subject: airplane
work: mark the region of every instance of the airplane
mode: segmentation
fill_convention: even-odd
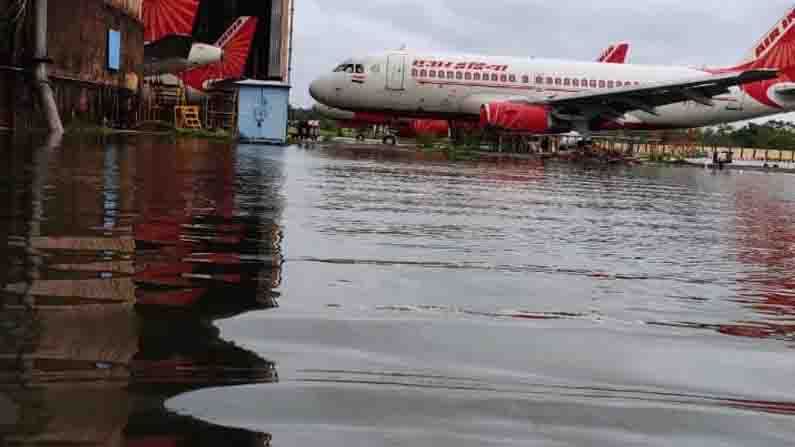
[[[456,56],[395,51],[377,55],[350,59],[310,84],[310,96],[327,105],[359,113],[377,113],[420,118],[429,116],[478,121],[482,127],[536,134],[576,132],[587,139],[596,131],[623,129],[643,130],[693,128],[763,117],[795,110],[795,7],[791,9],[753,48],[751,56],[739,64],[725,68],[700,68],[623,64],[592,63],[557,60],[478,56]]]
[[[168,35],[151,44],[157,48],[161,57],[147,62],[145,72],[148,78],[156,78],[158,83],[168,85],[183,85],[189,98],[199,97],[216,81],[242,78],[259,21],[256,17],[244,16],[238,18],[213,45],[194,43],[191,36]],[[178,56],[184,54],[189,45],[193,46],[186,57]]]
[[[312,108],[318,113],[324,117],[338,121],[343,128],[363,130],[378,125],[396,125],[400,137],[412,138],[422,134],[426,134],[440,137],[449,135],[451,123],[446,120],[424,119],[400,119],[388,114],[366,113],[358,113],[346,110],[334,108],[317,102]],[[630,48],[630,44],[625,41],[609,45],[600,55],[596,62],[623,64],[627,61]],[[471,127],[464,122],[452,123],[456,127]],[[385,136],[384,143],[395,142],[394,137]],[[364,134],[358,134],[357,140],[364,140]]]

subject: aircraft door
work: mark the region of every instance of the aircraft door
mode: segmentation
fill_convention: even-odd
[[[398,91],[405,90],[406,74],[406,55],[396,55],[388,55],[387,65],[386,88],[388,90],[394,90]]]

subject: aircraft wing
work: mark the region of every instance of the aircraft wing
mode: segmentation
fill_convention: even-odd
[[[482,105],[497,102],[506,102],[523,103],[530,105],[547,105],[552,107],[558,117],[576,119],[617,118],[629,112],[638,110],[654,114],[657,107],[688,101],[692,101],[711,106],[711,98],[729,92],[729,87],[776,78],[779,71],[771,69],[759,69],[704,76],[697,78],[609,89],[589,90],[573,94],[557,95],[541,99],[512,94],[476,94],[464,99],[461,104],[461,112],[470,115],[478,115]]]
[[[758,69],[711,75],[689,79],[610,89],[591,90],[565,96],[552,96],[543,101],[531,101],[535,104],[544,104],[550,106],[560,115],[584,116],[590,118],[602,116],[620,116],[628,112],[640,110],[654,115],[657,107],[688,101],[693,101],[706,105],[712,105],[711,98],[729,92],[729,87],[755,82],[774,79],[778,76],[778,71],[773,69]]]

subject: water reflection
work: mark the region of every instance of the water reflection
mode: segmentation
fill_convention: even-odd
[[[795,280],[792,275],[795,265],[795,201],[787,197],[777,197],[781,190],[773,179],[768,178],[766,182],[745,182],[737,198],[737,258],[748,269],[739,279],[741,300],[758,315],[757,321],[746,321],[719,327],[722,333],[738,336],[760,338],[775,338],[795,342]]]
[[[221,338],[214,319],[275,306],[281,279],[280,163],[261,164],[238,160],[236,147],[197,141],[122,140],[109,143],[71,141],[59,146],[57,141],[3,141],[0,150],[0,397],[0,444],[21,445],[68,444],[81,445],[268,445],[269,434],[224,428],[169,413],[163,402],[185,391],[232,384],[269,383],[279,380],[275,363]],[[242,175],[259,175],[263,182],[242,188],[236,181]]]

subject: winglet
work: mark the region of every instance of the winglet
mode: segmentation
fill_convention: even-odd
[[[630,44],[627,42],[619,42],[608,47],[600,56],[597,60],[597,62],[606,63],[611,63],[624,64],[627,62],[630,49]]]

